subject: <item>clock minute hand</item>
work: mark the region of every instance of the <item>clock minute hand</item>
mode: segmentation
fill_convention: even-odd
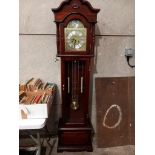
[[[76,42],[76,39],[74,37],[72,41],[73,43],[75,49]]]
[[[76,39],[74,42],[74,49],[76,44]]]

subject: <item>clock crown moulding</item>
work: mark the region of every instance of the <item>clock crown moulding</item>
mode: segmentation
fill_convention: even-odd
[[[81,57],[79,56],[88,57],[94,57],[94,53],[95,35],[95,25],[97,22],[97,15],[100,10],[101,9],[94,9],[91,4],[87,1],[81,0],[66,0],[68,1],[63,1],[58,8],[56,8],[52,9],[53,13],[54,13],[55,21],[57,29],[56,35],[57,37],[57,57],[63,57],[67,56],[74,57]],[[73,21],[77,21],[82,23],[83,27],[68,27],[68,24]]]
[[[96,19],[97,17],[97,13],[101,10],[99,9],[93,8],[91,4],[88,1],[84,0],[65,0],[67,1],[63,1],[58,8],[50,9],[56,14],[55,18],[55,22],[63,22],[68,15],[70,15],[70,12],[72,12],[72,14],[80,14],[85,16],[83,17],[86,17],[89,22],[97,23]],[[69,5],[69,10],[68,8]]]

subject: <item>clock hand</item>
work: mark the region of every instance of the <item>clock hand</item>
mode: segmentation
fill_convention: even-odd
[[[71,41],[74,45],[74,37]]]
[[[76,44],[76,39],[74,42],[74,49]]]
[[[74,37],[72,40],[74,47],[75,48],[76,43],[76,39]]]

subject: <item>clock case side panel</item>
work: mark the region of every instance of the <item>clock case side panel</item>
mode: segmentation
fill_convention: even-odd
[[[61,32],[60,34],[61,30],[60,27],[60,23],[56,23],[56,36],[57,50],[57,55],[56,55],[57,57],[60,53],[62,45],[61,46],[62,42],[60,41],[62,37],[61,36]]]
[[[62,59],[61,57],[61,78],[62,84],[61,82],[62,98],[62,114],[64,125],[65,123],[68,127],[69,126],[73,124],[85,124],[86,121],[89,116],[88,111],[89,111],[88,106],[89,108],[89,93],[90,75],[90,59],[88,58],[67,57],[63,57]],[[68,87],[67,64],[74,61],[78,61],[83,62],[84,66],[83,89],[83,93],[79,95],[80,100],[79,104],[80,106],[79,110],[75,111],[71,109],[71,105],[72,99],[71,100],[72,94],[72,92],[68,93]],[[70,87],[72,86],[72,84],[70,84]],[[70,92],[72,89],[70,88]],[[80,86],[80,83],[79,84]]]

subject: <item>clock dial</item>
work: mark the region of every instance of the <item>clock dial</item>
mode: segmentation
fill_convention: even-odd
[[[80,22],[82,21],[77,20],[73,20],[69,22],[67,26],[69,28],[84,28],[84,25]]]
[[[70,22],[69,23],[67,27],[66,29],[65,27],[65,51],[86,51],[86,27],[85,29],[83,25],[80,21],[76,20],[74,20]]]

